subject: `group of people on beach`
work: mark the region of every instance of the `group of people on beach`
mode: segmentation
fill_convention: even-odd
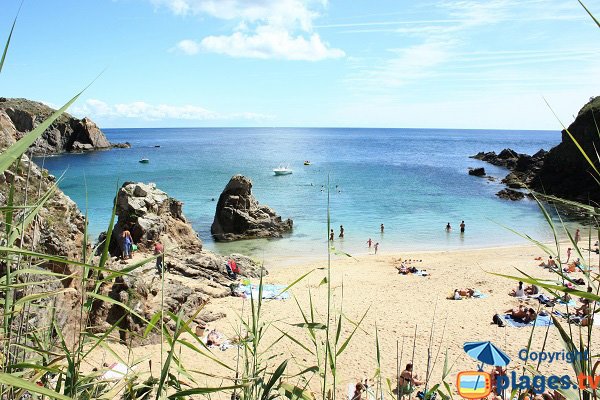
[[[379,242],[377,242],[373,243],[373,239],[369,238],[366,243],[368,247],[368,249],[374,248],[374,253],[377,254],[380,245]],[[343,239],[345,235],[345,230],[343,226],[344,225],[340,225],[338,238]],[[329,242],[333,242],[335,238],[335,234],[333,229],[330,229],[329,238]],[[385,228],[383,223],[381,223],[380,227],[380,231],[382,235],[383,234]]]

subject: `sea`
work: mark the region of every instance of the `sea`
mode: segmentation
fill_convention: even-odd
[[[327,253],[327,211],[329,206],[331,227],[336,231],[334,244],[337,251],[359,256],[368,253],[367,240],[379,243],[379,253],[402,253],[409,257],[412,251],[498,247],[527,243],[517,232],[542,241],[551,239],[551,230],[535,202],[527,199],[515,202],[497,198],[496,193],[505,187],[499,182],[509,171],[469,157],[481,151],[500,151],[506,147],[528,155],[557,145],[562,137],[558,131],[459,130],[450,129],[261,128],[165,128],[161,129],[104,129],[110,142],[129,142],[132,148],[43,157],[35,160],[56,176],[63,176],[59,187],[89,214],[89,231],[94,238],[108,227],[114,196],[122,183],[129,181],[152,182],[171,196],[183,201],[185,214],[203,241],[205,248],[222,254],[241,253],[260,259],[280,259],[292,263],[304,258],[324,258]],[[220,243],[213,242],[210,232],[218,197],[234,174],[243,174],[253,181],[253,193],[259,202],[269,205],[284,218],[294,219],[294,231],[280,239],[265,239]],[[467,175],[469,167],[483,167],[496,181]],[[276,177],[272,169],[281,165],[288,166],[294,173]],[[459,234],[459,224],[464,220],[467,232]],[[345,228],[345,238],[338,238],[340,224]],[[139,163],[141,158],[149,158],[149,164]],[[448,222],[453,228],[449,233],[445,229]],[[384,233],[379,232],[382,222],[385,227]]]

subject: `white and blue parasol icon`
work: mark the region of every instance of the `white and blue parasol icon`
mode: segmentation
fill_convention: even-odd
[[[506,366],[510,361],[510,359],[504,352],[489,341],[483,342],[468,342],[464,344],[463,349],[468,355],[482,363],[480,370],[483,366],[483,364],[487,364],[495,366]]]

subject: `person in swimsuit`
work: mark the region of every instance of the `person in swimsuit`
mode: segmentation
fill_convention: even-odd
[[[378,241],[376,244],[375,242],[374,249],[375,254],[377,254],[378,249],[379,245]]]
[[[344,230],[343,225],[340,225],[340,229],[339,238],[344,238]]]
[[[380,226],[380,229],[382,235],[384,232],[384,225],[383,222]]]
[[[460,232],[463,233],[465,232],[465,225],[464,220],[463,220],[460,225]]]
[[[398,391],[402,396],[409,395],[414,391],[415,387],[423,384],[424,382],[418,380],[416,376],[413,376],[413,367],[412,363],[408,363],[405,370],[402,372],[398,378]]]
[[[445,229],[447,232],[451,231],[452,228],[451,227],[450,223],[448,222]]]
[[[330,234],[329,240],[332,241],[334,241],[334,233],[333,229],[331,229]]]
[[[370,237],[367,242],[368,248],[370,249],[372,245],[372,240]]]

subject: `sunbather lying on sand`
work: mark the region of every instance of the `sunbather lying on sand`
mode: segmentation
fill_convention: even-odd
[[[537,295],[539,292],[539,288],[535,285],[531,284],[533,285],[527,286],[524,290],[525,294],[528,295]]]
[[[521,306],[505,311],[506,314],[510,314],[512,319],[522,321],[526,323],[533,321],[537,318],[537,314],[533,308],[529,308],[523,305],[519,305]]]
[[[206,342],[207,346],[220,346],[222,343],[223,336],[217,331],[213,329],[208,333]]]

